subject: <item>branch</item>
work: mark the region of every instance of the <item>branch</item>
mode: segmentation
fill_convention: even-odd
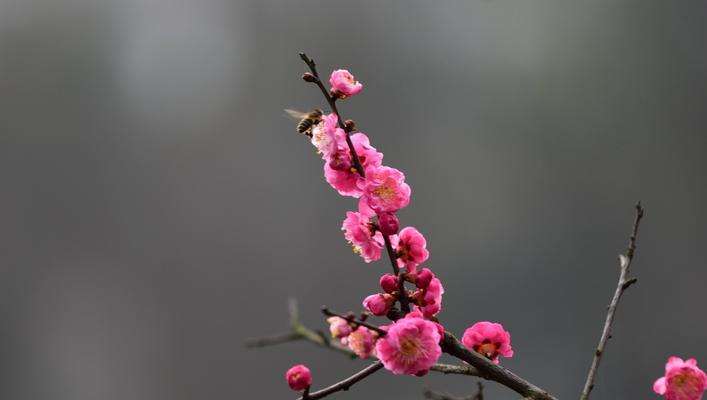
[[[347,347],[342,345],[338,340],[334,340],[323,332],[310,329],[297,320],[297,309],[295,299],[290,299],[290,314],[292,331],[278,335],[256,338],[251,338],[246,341],[246,347],[255,348],[271,346],[289,342],[304,340],[324,348],[335,351],[355,359],[359,357]],[[466,365],[455,365],[438,363],[432,366],[431,371],[439,372],[446,375],[448,374],[472,376],[481,376],[476,368]]]
[[[594,356],[585,384],[580,400],[587,400],[594,387],[594,383],[601,358],[604,352],[609,338],[611,338],[611,329],[617,307],[623,292],[636,282],[637,278],[629,278],[629,268],[635,252],[639,225],[644,214],[644,210],[640,202],[635,205],[636,213],[627,249],[625,254],[619,254],[619,260],[620,274],[616,289],[608,309],[607,315],[600,340],[596,350]]]
[[[427,389],[424,393],[425,398],[429,400],[483,400],[483,385],[480,381],[478,383],[477,381],[478,389],[477,394],[463,397],[456,397],[448,394],[435,392]]]
[[[348,321],[349,323],[365,327],[376,332],[380,337],[384,336],[388,333],[379,327],[365,322],[361,320],[355,318],[353,314],[344,315],[330,310],[326,306],[322,306],[322,313],[329,317],[339,317],[344,319]]]
[[[499,383],[511,389],[520,394],[526,399],[539,400],[555,400],[557,399],[544,390],[521,378],[510,371],[494,363],[485,357],[463,345],[455,336],[448,332],[445,332],[444,338],[441,344],[442,350],[447,353],[466,362],[477,369],[479,376],[485,379]]]
[[[315,400],[323,398],[335,392],[348,390],[351,386],[379,370],[383,367],[382,361],[376,361],[376,362],[353,375],[341,381],[319,391],[306,394],[297,400]]]

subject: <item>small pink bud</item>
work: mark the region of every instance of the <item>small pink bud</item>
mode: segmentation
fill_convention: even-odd
[[[310,387],[311,383],[311,375],[310,370],[305,366],[301,364],[291,367],[286,373],[286,379],[288,384],[290,388],[296,391],[303,391]]]
[[[399,225],[399,221],[397,217],[394,213],[384,213],[378,217],[378,222],[381,233],[388,236],[393,235],[398,233]]]
[[[384,316],[389,312],[393,302],[395,301],[395,298],[389,294],[375,294],[369,296],[365,298],[363,302],[363,306],[374,315],[379,316]]]
[[[305,72],[302,76],[302,79],[307,82],[316,82],[316,78],[310,73],[309,72]]]
[[[417,273],[417,277],[415,283],[418,288],[423,289],[427,288],[434,277],[434,275],[429,269],[425,268],[422,269],[422,270]]]
[[[348,322],[344,318],[334,316],[327,319],[327,321],[330,325],[329,329],[332,337],[338,338],[342,338],[348,336],[352,330]]]
[[[391,294],[397,291],[398,289],[399,282],[398,278],[394,275],[390,274],[386,274],[380,277],[380,285],[383,291]]]
[[[340,69],[332,72],[329,81],[332,86],[332,92],[336,92],[338,97],[343,99],[349,96],[352,96],[359,93],[362,88],[362,84],[356,80],[348,70]]]

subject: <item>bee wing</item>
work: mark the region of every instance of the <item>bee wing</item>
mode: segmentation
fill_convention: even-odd
[[[301,120],[307,117],[308,113],[303,112],[291,109],[284,109],[285,114],[291,118],[297,120]]]

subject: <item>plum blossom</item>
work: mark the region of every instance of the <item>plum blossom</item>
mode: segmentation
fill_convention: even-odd
[[[677,357],[670,357],[665,367],[665,375],[656,380],[653,386],[653,390],[658,394],[663,395],[669,400],[700,400],[707,386],[707,378],[704,371],[697,367],[696,359],[689,359],[685,361]]]
[[[311,141],[321,155],[324,160],[329,161],[332,156],[340,149],[346,146],[345,137],[346,134],[343,129],[339,128],[337,124],[338,119],[336,114],[331,113],[322,117],[322,121],[313,128]]]
[[[444,293],[444,289],[439,278],[432,278],[428,286],[423,291],[423,301],[420,308],[425,318],[430,318],[436,315],[440,312],[442,303],[442,296]]]
[[[361,200],[367,206],[379,215],[388,212],[395,212],[409,205],[411,190],[410,186],[405,183],[405,177],[403,173],[397,169],[385,166],[366,168],[366,178],[364,188],[363,186],[364,195]]]
[[[376,342],[376,354],[383,363],[384,367],[396,375],[404,374],[421,376],[426,374],[439,358],[442,352],[439,344],[441,339],[440,332],[436,323],[420,318],[419,314],[413,314],[412,316],[400,319],[385,327],[388,333]]]
[[[394,293],[398,290],[399,280],[395,275],[391,274],[384,274],[380,279],[379,284],[380,282],[381,289],[385,292],[390,294]]]
[[[376,230],[371,222],[369,217],[359,212],[354,212],[350,211],[346,213],[346,218],[343,222],[341,229],[345,231],[344,236],[350,243],[355,253],[359,254],[364,260],[367,263],[381,259],[381,250],[384,245],[384,240],[382,234]]]
[[[391,243],[396,251],[397,257],[397,262],[399,267],[404,268],[409,272],[414,272],[417,266],[425,262],[429,257],[429,252],[426,248],[426,240],[422,234],[414,227],[407,227],[402,229],[397,237],[391,237]]]
[[[347,169],[337,169],[333,167],[339,164],[346,165],[344,161],[336,161],[344,159],[350,162],[351,156],[349,147],[339,146],[339,149],[334,153],[330,155],[329,162],[325,163],[324,168],[324,173],[326,181],[343,196],[348,196],[358,198],[362,196],[366,179],[360,176],[356,169],[352,166]],[[371,146],[368,138],[364,133],[358,132],[350,137],[361,164],[365,171],[369,168],[377,168],[382,164],[383,154],[379,152]],[[336,162],[332,166],[332,160]]]
[[[337,338],[342,338],[348,336],[352,330],[349,323],[345,319],[340,317],[335,316],[327,319],[327,321],[329,324],[329,329],[332,337]]]
[[[341,99],[358,94],[362,89],[362,84],[354,79],[353,75],[347,70],[343,69],[339,69],[332,72],[329,81],[335,94]]]
[[[296,391],[303,391],[308,388],[311,384],[311,371],[305,366],[301,364],[291,367],[286,373],[286,380],[290,388]]]
[[[464,332],[462,339],[462,343],[469,348],[483,355],[491,360],[495,363],[499,363],[499,355],[509,358],[513,356],[513,351],[510,344],[510,333],[504,330],[501,324],[484,321],[475,324]]]
[[[378,335],[376,332],[371,330],[364,326],[358,326],[354,331],[341,341],[343,344],[348,346],[357,356],[364,359],[370,357],[373,353]]]

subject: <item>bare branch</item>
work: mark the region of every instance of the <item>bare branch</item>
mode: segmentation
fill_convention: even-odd
[[[299,398],[298,400],[315,400],[323,398],[335,392],[348,390],[351,386],[379,370],[383,367],[382,361],[377,361],[353,375],[324,389],[314,392],[305,394],[305,396]]]
[[[627,249],[625,254],[619,254],[619,260],[620,274],[616,289],[612,299],[608,307],[608,311],[600,340],[594,355],[593,359],[585,384],[580,400],[585,400],[589,399],[590,394],[594,387],[594,383],[601,359],[608,341],[611,337],[611,329],[618,304],[623,293],[629,287],[637,281],[637,278],[629,278],[629,268],[634,256],[639,225],[644,214],[644,210],[640,202],[635,205],[636,213]]]

